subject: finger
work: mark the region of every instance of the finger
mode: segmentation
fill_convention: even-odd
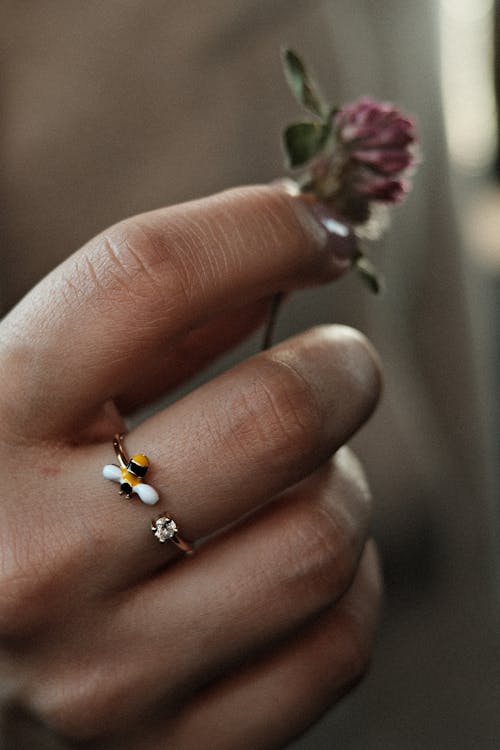
[[[248,658],[256,658],[259,653],[287,637],[338,599],[347,589],[354,577],[366,538],[370,512],[370,497],[361,472],[350,455],[341,451],[336,461],[289,492],[287,496],[206,547],[194,557],[122,595],[121,601],[115,599],[112,631],[122,634],[122,653],[139,648],[142,655],[133,675],[129,664],[126,671],[128,683],[116,704],[126,713],[138,714],[158,698],[158,685],[166,685],[170,700],[178,701],[198,686],[206,684]],[[166,633],[176,635],[167,639]]]
[[[131,391],[151,367],[155,368],[160,355],[178,336],[217,315],[281,291],[334,278],[351,265],[348,257],[338,258],[331,249],[354,245],[353,235],[332,239],[301,201],[278,185],[239,188],[208,198],[145,214],[118,224],[89,243],[41,282],[3,322],[2,362],[9,377],[2,391],[5,419],[11,418],[31,435],[50,436],[70,433],[105,401]]]
[[[312,625],[295,635],[279,648],[266,654],[249,667],[245,667],[201,693],[177,718],[168,720],[168,735],[173,746],[180,750],[198,750],[201,737],[210,736],[212,746],[220,750],[267,750],[284,747],[314,722],[354,686],[363,677],[369,664],[381,601],[381,578],[377,555],[373,543],[367,543],[354,583],[337,605],[318,618]],[[160,737],[166,733],[165,719],[160,716],[157,724],[149,723],[144,735],[144,750],[160,746]]]
[[[270,720],[271,738],[284,730],[289,722],[289,736],[304,728],[304,723],[312,720],[358,676],[365,664],[377,610],[379,595],[378,569],[370,550],[364,555],[354,584],[333,610],[329,608],[278,644],[268,644],[269,648],[259,655],[247,654],[239,666],[219,675],[220,679],[204,688],[193,678],[187,690],[175,689],[178,656],[184,647],[184,630],[176,631],[168,616],[152,653],[149,647],[149,632],[143,632],[143,611],[128,634],[122,631],[116,617],[116,600],[99,609],[100,622],[91,621],[83,632],[79,627],[68,647],[68,633],[61,621],[57,623],[57,637],[45,645],[42,660],[29,660],[27,687],[22,691],[22,703],[56,732],[76,744],[101,748],[149,748],[145,738],[153,739],[168,726],[169,746],[182,750],[203,746],[190,744],[205,715],[210,728],[214,726],[219,705],[221,720],[231,715],[235,729],[241,724],[243,741],[248,730],[249,743],[240,746],[254,748],[249,739],[265,731],[266,720]],[[224,750],[227,728],[223,721],[209,746]],[[199,618],[186,626],[195,633]],[[217,648],[225,643],[225,634],[221,631]],[[73,613],[85,619],[80,607],[75,606]],[[252,701],[240,715],[246,696]],[[281,689],[283,694],[274,706],[272,702]],[[231,606],[226,609],[227,620],[232,620]],[[164,747],[164,738],[152,747]],[[164,674],[157,680],[160,665]],[[47,675],[47,658],[52,666]]]
[[[176,520],[182,536],[192,541],[202,538],[235,521],[307,475],[319,466],[359,428],[374,408],[380,388],[380,374],[375,356],[364,338],[358,333],[344,327],[332,326],[311,330],[244,362],[193,392],[161,413],[149,419],[126,437],[130,452],[145,452],[154,463],[146,480],[159,492],[160,501],[153,512],[165,511]],[[99,467],[111,461],[111,445],[81,449],[62,470],[68,482],[85,475],[88,496],[83,507],[81,498],[75,497],[73,517],[88,526],[94,524],[104,550],[108,550],[105,569],[121,586],[155,569],[169,559],[169,545],[160,545],[150,536],[149,523],[152,513],[137,502],[124,506],[116,484],[103,485]],[[66,496],[70,496],[71,488],[68,484]]]

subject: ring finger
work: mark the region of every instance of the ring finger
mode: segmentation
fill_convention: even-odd
[[[283,747],[309,726],[344,695],[363,677],[368,665],[379,611],[381,595],[381,577],[374,543],[368,542],[353,584],[335,607],[330,608],[310,626],[301,631],[270,654],[267,654],[199,693],[180,715],[167,720],[160,714],[157,721],[148,721],[147,726],[141,726],[140,736],[143,750],[160,747],[166,733],[177,750],[197,750],[201,737],[210,736],[212,745],[219,750],[250,750]]]
[[[246,663],[253,662],[272,646],[278,646],[322,613],[347,590],[356,573],[368,530],[371,504],[363,474],[348,450],[343,449],[325,466],[264,509],[210,543],[184,564],[170,567],[139,585],[87,606],[99,612],[99,625],[89,622],[87,642],[95,631],[109,635],[99,641],[98,664],[81,645],[81,631],[75,631],[76,641],[61,648],[61,639],[67,641],[73,630],[60,622],[44,656],[51,659],[53,675],[62,675],[64,691],[56,678],[49,684],[38,676],[29,683],[39,685],[39,693],[30,693],[29,701],[40,715],[77,735],[80,720],[87,739],[129,726],[141,715],[149,715],[162,704],[165,716],[169,707],[186,705],[198,690]],[[71,656],[71,671],[67,667],[68,652]]]

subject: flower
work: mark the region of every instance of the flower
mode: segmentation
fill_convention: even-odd
[[[329,147],[322,152],[311,165],[311,186],[314,192],[324,199],[332,201],[345,218],[357,225],[367,222],[372,214],[372,202],[391,204],[400,203],[411,189],[410,181],[404,177],[417,162],[415,123],[413,119],[405,115],[393,104],[377,101],[369,97],[362,97],[356,101],[343,106],[334,115],[332,121],[332,135]]]
[[[369,97],[363,97],[358,100],[342,107],[335,116],[335,124],[343,143],[352,145],[356,149],[364,150],[375,149],[401,149],[400,153],[394,155],[400,157],[401,161],[397,167],[397,171],[404,169],[409,163],[406,149],[408,145],[415,142],[415,124],[412,118],[404,116],[396,106],[390,103],[379,102]]]
[[[414,119],[404,114],[396,105],[366,96],[339,107],[332,107],[324,98],[299,55],[290,49],[284,50],[283,61],[286,79],[295,98],[308,113],[308,118],[288,125],[282,133],[288,168],[304,170],[298,178],[299,191],[308,195],[309,199],[323,202],[322,212],[326,211],[350,224],[359,243],[352,257],[352,266],[373,291],[377,292],[381,287],[381,279],[362,246],[364,241],[378,239],[389,226],[389,208],[403,200],[411,189],[410,174],[418,161],[416,126]]]
[[[415,121],[401,112],[398,107],[390,103],[377,101],[366,96],[339,108],[330,106],[324,99],[301,58],[292,50],[286,48],[283,52],[284,73],[292,93],[309,115],[308,119],[289,124],[283,131],[283,143],[288,168],[305,170],[298,179],[298,187],[307,199],[321,206],[317,213],[330,218],[321,220],[324,226],[335,217],[352,224],[351,231],[358,241],[350,250],[350,263],[363,281],[373,292],[378,293],[382,287],[382,280],[374,265],[361,247],[362,241],[379,238],[389,225],[389,207],[402,201],[410,190],[409,172],[417,163],[417,141]],[[282,297],[279,292],[273,298],[263,341],[263,350],[270,345]]]

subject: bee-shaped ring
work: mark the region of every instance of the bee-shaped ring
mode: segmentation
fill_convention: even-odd
[[[116,482],[120,484],[120,494],[130,498],[135,492],[142,502],[148,505],[153,505],[157,503],[159,499],[159,495],[155,489],[142,481],[149,467],[149,460],[145,454],[134,454],[132,458],[128,458],[122,444],[123,436],[116,434],[113,440],[113,445],[119,465],[109,464],[104,466],[102,474],[105,478]]]

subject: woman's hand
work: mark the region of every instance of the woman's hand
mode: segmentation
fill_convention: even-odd
[[[161,494],[157,508],[173,516],[183,537],[200,544],[194,556],[182,557],[173,544],[160,545],[150,533],[151,508],[119,496],[118,486],[101,478],[102,466],[113,461],[112,436],[124,429],[122,416],[160,396],[260,323],[272,293],[331,280],[346,268],[345,239],[329,236],[301,201],[278,185],[240,189],[126,220],[90,242],[47,277],[7,317],[0,326],[0,446],[4,463],[0,536],[0,637],[6,701],[31,714],[43,730],[96,748],[253,750],[280,747],[297,735],[358,681],[368,664],[381,590],[376,555],[368,537],[371,498],[358,463],[343,445],[371,414],[379,393],[379,371],[374,354],[362,335],[342,327],[323,327],[304,333],[244,362],[144,422],[125,437],[129,453],[145,452],[153,464],[147,479]]]

